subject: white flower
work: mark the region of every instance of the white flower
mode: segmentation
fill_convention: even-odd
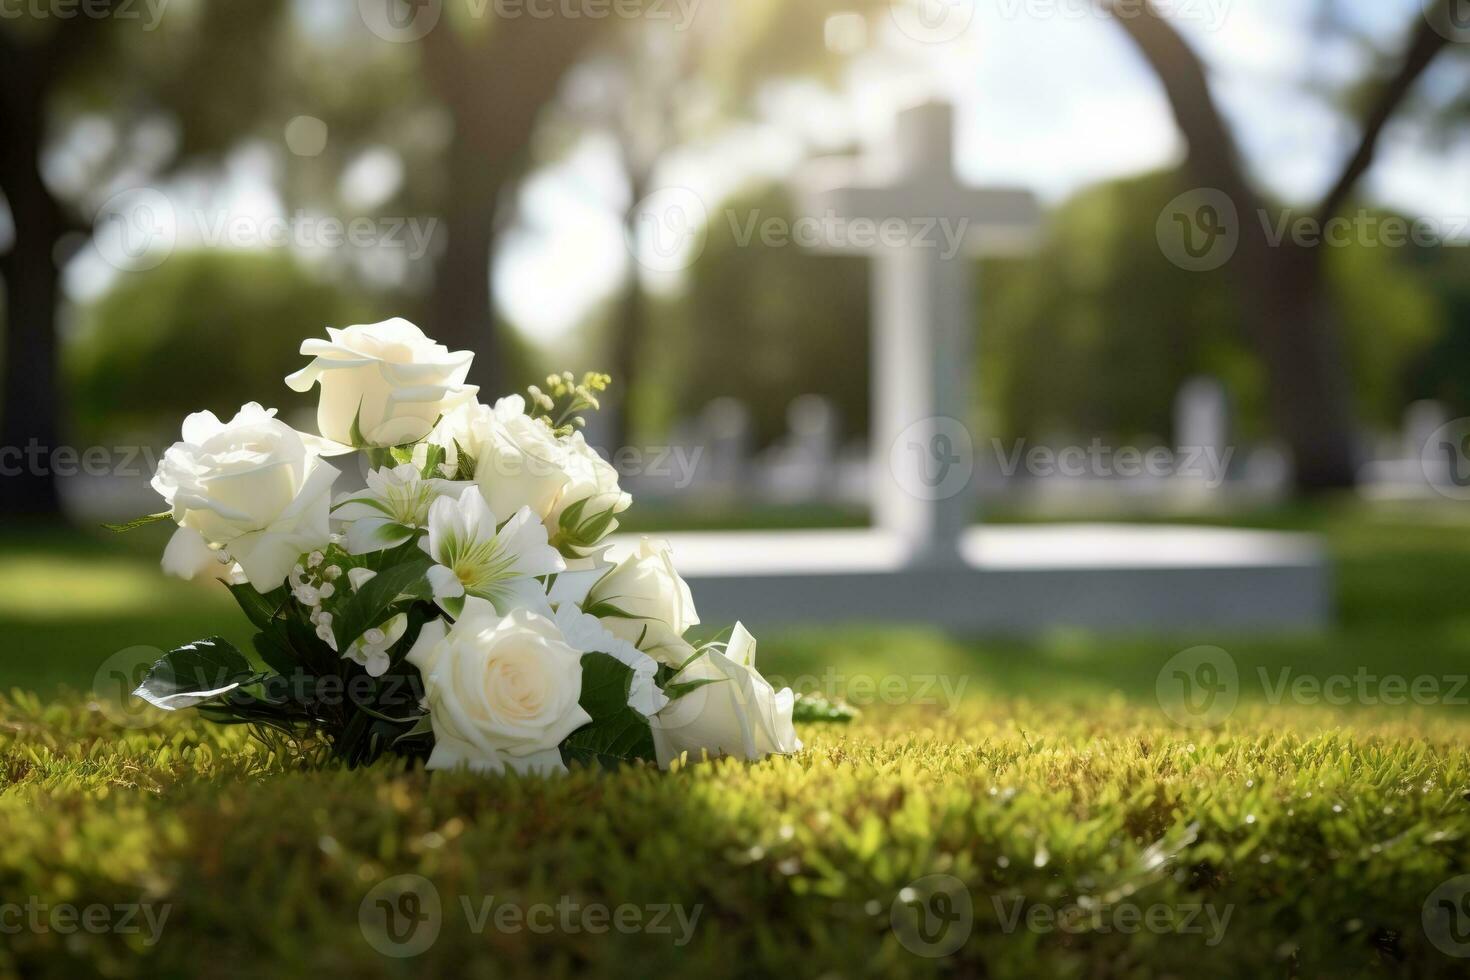
[[[169,540],[162,559],[164,573],[184,579],[192,579],[201,575],[212,577],[232,585],[246,584],[246,579],[242,569],[225,550],[212,548],[198,532],[181,527]]]
[[[592,720],[579,703],[582,680],[581,652],[566,643],[553,621],[521,608],[502,618],[487,601],[469,598],[458,621],[449,628],[442,619],[425,624],[407,658],[422,674],[435,742],[428,769],[450,769],[463,766],[479,772],[500,772],[507,766],[519,772],[566,771],[559,752],[560,742]]]
[[[350,644],[347,650],[342,654],[343,658],[352,660],[362,665],[371,677],[380,677],[387,671],[390,665],[388,650],[403,637],[408,625],[406,613],[399,613],[379,626],[368,630]]]
[[[583,613],[572,604],[564,603],[556,611],[554,621],[568,644],[584,653],[605,653],[632,669],[633,673],[627,705],[645,716],[651,716],[668,704],[668,698],[656,685],[657,662],[625,641],[614,636],[594,617]]]
[[[549,615],[550,609],[544,586],[535,577],[561,571],[566,566],[560,555],[548,545],[546,530],[524,506],[497,530],[497,519],[477,488],[470,487],[456,500],[444,496],[434,502],[429,513],[429,535],[419,543],[437,564],[426,573],[436,600],[448,613],[455,616],[466,595],[488,600],[504,614],[517,607],[528,607]]]
[[[365,489],[340,495],[333,505],[332,516],[346,523],[345,541],[350,554],[358,555],[394,548],[414,538],[419,529],[427,527],[429,510],[434,500],[445,496],[458,497],[470,484],[438,479],[423,479],[417,466],[404,464],[391,469],[384,467],[367,473]]]
[[[355,567],[348,570],[347,574],[350,585],[354,592],[358,591],[372,579],[376,577],[377,572],[367,568],[359,567]]]
[[[282,584],[294,562],[303,553],[328,544],[328,512],[331,486],[339,471],[319,458],[320,442],[295,431],[274,417],[276,412],[252,403],[243,406],[233,419],[223,423],[211,412],[192,413],[183,423],[181,440],[166,451],[151,484],[168,502],[181,533],[194,532],[209,545],[226,548],[254,587],[264,593]],[[166,556],[166,569],[177,572],[189,566],[181,556],[197,542],[187,535]]]
[[[290,388],[302,393],[321,383],[318,422],[322,436],[339,443],[352,444],[354,423],[364,445],[378,448],[402,445],[424,439],[441,415],[473,397],[478,388],[464,384],[474,355],[469,351],[453,352],[426,337],[417,326],[399,317],[376,324],[350,326],[344,329],[328,328],[329,340],[311,339],[303,342],[299,353],[315,357],[307,367],[285,378]]]
[[[702,683],[699,687],[673,701],[650,721],[659,765],[664,768],[686,751],[696,760],[701,754],[728,755],[752,761],[770,754],[790,754],[803,748],[792,723],[794,696],[789,687],[777,693],[755,668],[756,641],[739,623],[724,652],[708,649],[672,679],[671,684]]]
[[[524,401],[519,395],[500,399],[493,408],[478,404],[466,405],[447,415],[428,440],[445,448],[447,459],[458,462],[461,450],[475,460],[474,478],[492,511],[506,515],[528,506],[538,520],[544,520],[551,512],[564,488],[572,481],[566,469],[566,450],[547,425],[526,415]]]
[[[679,667],[695,649],[682,637],[687,630],[700,622],[688,587],[674,568],[667,543],[644,538],[638,550],[618,564],[590,588],[584,608],[598,616],[609,630],[669,666]]]
[[[632,497],[620,489],[617,470],[588,446],[581,432],[574,432],[565,442],[563,460],[568,480],[547,517],[547,525],[555,533],[562,531],[571,536],[571,544],[580,551],[590,548],[617,528],[617,521],[609,517],[627,510],[632,505]],[[597,522],[606,516],[607,521],[589,540],[583,540],[575,533],[578,528]],[[578,503],[582,503],[574,526],[565,530],[560,527],[562,515]]]

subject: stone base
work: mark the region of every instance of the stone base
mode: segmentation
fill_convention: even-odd
[[[958,558],[949,565],[911,564],[900,540],[879,531],[720,532],[668,534],[678,568],[691,586],[702,621],[712,625],[742,620],[753,628],[780,625],[872,621],[924,623],[962,631],[1029,633],[1064,626],[1116,631],[1287,630],[1322,628],[1331,621],[1331,575],[1321,544],[1310,535],[1198,527],[1103,525],[981,526],[965,532]],[[613,556],[628,546],[630,536],[618,536]]]

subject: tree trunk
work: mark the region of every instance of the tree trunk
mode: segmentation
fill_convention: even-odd
[[[1235,277],[1249,333],[1268,371],[1271,404],[1278,429],[1294,455],[1296,488],[1307,493],[1351,487],[1357,479],[1356,420],[1342,337],[1342,323],[1326,279],[1321,250],[1271,242],[1261,221],[1264,205],[1249,184],[1235,141],[1215,103],[1203,62],[1149,0],[1099,0],[1134,42],[1159,79],[1189,148],[1188,169],[1199,186],[1223,192],[1237,207],[1240,239],[1238,252],[1228,269]],[[1360,144],[1317,212],[1319,226],[1334,217],[1372,164],[1383,128],[1448,40],[1431,22],[1437,13],[1443,13],[1448,0],[1438,0],[1429,17],[1413,29],[1400,68],[1384,82],[1365,121]]]
[[[1243,312],[1253,320],[1256,345],[1267,366],[1270,403],[1281,434],[1293,454],[1296,487],[1303,493],[1312,494],[1351,487],[1357,482],[1358,452],[1350,375],[1341,343],[1342,323],[1326,279],[1320,251],[1283,243],[1269,266],[1246,262],[1235,279],[1244,297]]]
[[[497,206],[502,188],[501,180],[491,176],[492,171],[477,145],[457,134],[450,147],[448,165],[454,197],[443,218],[447,246],[435,272],[431,303],[432,323],[426,326],[426,332],[454,350],[473,350],[475,355],[468,381],[481,386],[482,398],[493,400],[506,378],[501,369],[490,280],[496,237]]]
[[[454,131],[450,148],[442,213],[447,237],[446,251],[438,266],[430,305],[435,319],[428,332],[453,348],[477,352],[469,379],[492,397],[504,380],[496,337],[490,274],[497,234],[496,221],[501,198],[524,167],[539,111],[553,97],[564,75],[603,26],[599,19],[550,17],[496,20],[483,34],[444,25],[426,35],[424,69],[434,90],[452,115]]]
[[[628,279],[616,313],[612,333],[609,371],[613,379],[611,404],[607,405],[609,453],[615,453],[621,448],[630,444],[636,422],[636,382],[640,366],[640,355],[647,314],[647,305],[637,258],[629,251],[630,265]],[[624,235],[631,244],[637,242],[633,211],[646,195],[648,183],[646,176],[629,171],[631,202]]]
[[[0,78],[0,188],[5,192],[14,225],[14,243],[9,253],[0,258],[5,291],[4,391],[0,412],[0,445],[6,453],[0,464],[0,513],[5,520],[59,517],[61,510],[49,453],[59,445],[60,407],[56,319],[59,282],[52,250],[66,229],[65,217],[42,181],[39,166],[43,131],[44,73],[13,62]]]

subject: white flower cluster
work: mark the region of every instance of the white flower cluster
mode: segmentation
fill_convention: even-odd
[[[299,392],[319,384],[318,437],[299,433],[253,402],[226,423],[206,411],[188,417],[152,481],[179,527],[164,553],[164,570],[185,578],[208,574],[280,602],[276,617],[296,615],[321,643],[374,678],[409,667],[418,671],[433,740],[429,768],[535,771],[560,770],[569,738],[601,753],[595,729],[645,723],[650,754],[663,767],[685,752],[753,759],[798,751],[791,691],[775,692],[755,668],[755,640],[738,624],[729,643],[693,646],[685,634],[700,622],[689,588],[676,572],[667,544],[646,539],[614,562],[606,539],[631,503],[612,467],[588,446],[574,425],[555,428],[516,395],[482,405],[465,381],[473,355],[448,351],[405,320],[328,330],[330,340],[308,340],[300,350],[313,361],[286,381]],[[365,451],[371,464],[363,489],[331,494],[340,474],[327,457]],[[584,683],[588,658],[597,653],[627,688],[611,707]],[[533,388],[533,409],[549,408],[554,399]]]

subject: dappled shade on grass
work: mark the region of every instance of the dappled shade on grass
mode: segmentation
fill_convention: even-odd
[[[1188,732],[1119,699],[1035,703],[972,698],[954,715],[914,708],[873,710],[851,726],[803,725],[804,754],[751,765],[724,762],[663,774],[646,767],[548,780],[430,773],[389,763],[364,772],[322,767],[288,749],[272,754],[244,734],[174,717],[123,735],[95,708],[0,700],[0,885],[7,895],[49,895],[54,902],[165,902],[172,908],[161,942],[149,949],[136,937],[20,933],[7,939],[0,970],[65,977],[87,965],[117,975],[262,975],[389,975],[404,964],[375,953],[358,929],[359,908],[372,886],[394,874],[419,873],[434,883],[445,909],[439,939],[412,963],[416,975],[657,975],[665,969],[707,977],[748,973],[914,975],[950,967],[1005,976],[1343,974],[1370,967],[1417,976],[1451,975],[1460,965],[1432,946],[1420,925],[1421,906],[1434,887],[1470,866],[1470,763],[1463,748],[1470,724],[1452,716],[1246,707],[1215,732]],[[671,934],[473,932],[461,896],[477,909],[491,895],[498,903],[675,904],[702,909],[688,945],[678,948]],[[975,925],[968,942],[948,961],[915,957],[890,929],[890,905],[908,883],[935,873],[955,876],[971,895]],[[1185,910],[1207,908],[1184,932],[1027,929],[1029,910],[1087,907]]]

